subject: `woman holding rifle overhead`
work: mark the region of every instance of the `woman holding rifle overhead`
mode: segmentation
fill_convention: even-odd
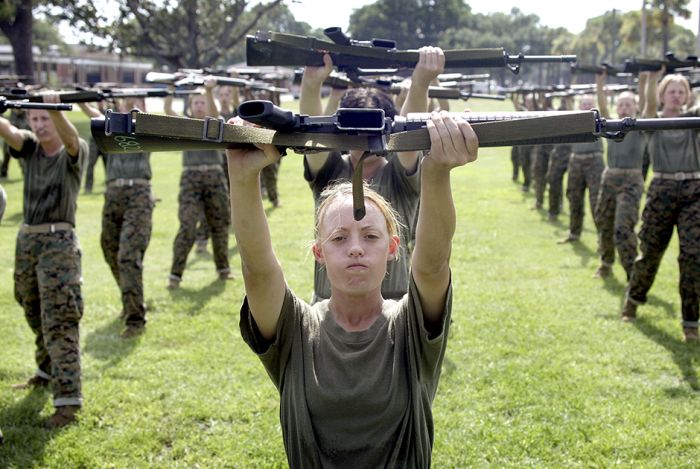
[[[415,245],[412,255],[409,288],[401,300],[384,300],[381,289],[388,262],[399,253],[399,239],[396,214],[386,200],[365,186],[366,217],[358,221],[353,218],[352,186],[347,182],[326,189],[316,212],[315,240],[312,249],[316,260],[325,266],[331,286],[331,298],[310,306],[290,290],[273,248],[259,188],[260,170],[280,157],[274,145],[261,146],[259,151],[228,150],[234,232],[239,246],[246,291],[240,322],[242,337],[259,357],[280,393],[280,415],[283,437],[290,467],[429,467],[434,434],[431,407],[436,392],[450,324],[452,287],[449,259],[456,222],[450,183],[451,169],[476,160],[478,141],[471,127],[461,119],[453,119],[446,113],[433,113],[428,125],[432,150],[422,163],[420,204]]]
[[[622,319],[626,321],[635,320],[638,305],[644,304],[657,272],[662,257],[671,239],[675,227],[678,232],[680,252],[678,258],[680,277],[679,289],[681,298],[682,326],[686,342],[697,342],[700,292],[700,150],[697,130],[664,130],[651,133],[649,147],[654,175],[648,190],[646,203],[642,217],[643,224],[640,233],[640,253],[634,264],[622,312]],[[648,81],[644,117],[656,117],[657,99],[662,107],[658,117],[669,118],[700,115],[697,108],[689,112],[683,112],[691,89],[686,79],[681,75],[667,75],[659,82],[657,91],[656,75],[652,74]]]

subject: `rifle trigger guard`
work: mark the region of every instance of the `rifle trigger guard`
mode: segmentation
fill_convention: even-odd
[[[221,118],[205,117],[204,122],[202,137],[202,141],[208,141],[220,143],[223,141],[224,127],[224,120]],[[218,127],[216,137],[213,138],[209,137],[209,124],[212,122],[218,122]]]

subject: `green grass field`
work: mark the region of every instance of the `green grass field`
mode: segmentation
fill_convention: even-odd
[[[589,212],[580,244],[559,246],[554,242],[567,233],[565,216],[556,224],[547,223],[546,214],[529,210],[534,200],[510,180],[509,148],[483,149],[477,162],[454,172],[453,181],[458,213],[458,226],[453,248],[454,318],[442,378],[433,409],[435,420],[434,467],[698,467],[700,460],[699,384],[700,348],[683,344],[680,323],[676,239],[669,248],[651,292],[649,304],[639,309],[640,319],[634,324],[622,323],[618,317],[625,285],[623,269],[616,265],[613,278],[603,281],[591,278],[597,265],[596,238]],[[81,325],[84,407],[78,424],[58,432],[45,432],[43,423],[53,410],[48,392],[11,391],[10,384],[25,380],[34,372],[33,337],[13,296],[14,241],[21,218],[22,181],[15,161],[9,179],[2,182],[9,196],[8,210],[0,227],[0,334],[3,338],[0,365],[0,423],[6,442],[0,449],[0,467],[132,468],[137,467],[286,467],[278,416],[278,396],[267,375],[238,333],[238,313],[243,294],[243,281],[217,282],[212,256],[191,254],[180,291],[165,289],[177,224],[177,196],[181,163],[179,153],[152,154],[155,193],[161,199],[154,212],[154,231],[145,261],[145,284],[149,320],[146,334],[134,340],[120,340],[120,295],[99,248],[104,175],[99,167],[95,194],[80,194],[77,229],[82,247],[85,311]],[[302,158],[291,153],[282,162],[279,185],[282,208],[274,209],[266,202],[275,247],[292,289],[309,299],[312,289],[312,197],[302,177]],[[229,252],[235,272],[240,267],[233,235]],[[72,113],[84,133],[87,121]]]

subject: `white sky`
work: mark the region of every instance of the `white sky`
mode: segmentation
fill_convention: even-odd
[[[579,33],[585,28],[586,20],[592,17],[598,16],[610,10],[614,7],[623,12],[640,9],[642,4],[642,0],[561,0],[557,1],[531,0],[521,0],[517,2],[510,0],[465,0],[471,6],[472,12],[481,13],[501,12],[508,13],[515,4],[525,14],[535,14],[540,17],[541,24],[551,27],[564,27],[573,33]],[[298,21],[305,21],[314,27],[323,28],[333,26],[339,26],[347,30],[350,15],[354,9],[372,3],[376,0],[296,0],[287,4]],[[689,7],[693,15],[690,20],[679,20],[680,24],[698,34],[698,12],[700,0],[690,0]]]

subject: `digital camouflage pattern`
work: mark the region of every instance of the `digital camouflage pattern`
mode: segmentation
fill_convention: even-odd
[[[555,145],[551,151],[546,178],[549,185],[549,206],[548,213],[552,216],[556,216],[560,213],[562,205],[563,185],[564,175],[568,168],[569,161],[571,154],[571,144]]]
[[[640,169],[637,173],[614,173],[607,169],[603,174],[601,186],[594,213],[598,229],[598,248],[602,264],[611,266],[615,258],[615,247],[617,249],[621,263],[626,272],[629,279],[637,253],[637,237],[635,231],[635,227],[639,217],[639,207],[644,185]]]
[[[85,191],[90,192],[93,190],[94,182],[94,168],[99,158],[102,157],[103,165],[106,170],[109,155],[103,153],[98,147],[92,135],[89,139],[89,149],[87,162],[81,162],[81,164],[85,169],[85,176],[84,187]]]
[[[534,182],[535,194],[535,206],[538,208],[542,208],[544,203],[544,198],[547,182],[547,175],[550,156],[553,146],[551,145],[535,145],[532,150],[532,178]]]
[[[76,234],[70,230],[51,233],[18,233],[16,245],[14,281],[15,285],[15,298],[24,310],[26,319],[36,338],[36,363],[41,373],[51,377],[55,407],[82,404],[79,332],[79,322],[83,313],[83,301],[81,293],[81,252]]]
[[[570,222],[569,231],[571,236],[580,237],[582,231],[585,209],[585,192],[588,188],[589,202],[592,210],[594,213],[600,186],[601,176],[605,167],[601,153],[595,153],[582,156],[572,155],[569,162],[568,169],[568,177],[566,194],[569,201],[570,213]]]
[[[529,190],[532,182],[532,146],[524,145],[526,146],[520,146],[519,153],[519,163],[523,173],[523,184],[522,186],[523,190]]]
[[[638,304],[645,303],[659,267],[661,260],[676,227],[678,232],[680,252],[678,258],[680,277],[680,284],[679,288],[681,297],[683,325],[687,327],[698,327],[700,290],[700,180],[688,180],[682,181],[654,178],[649,186],[646,203],[642,217],[643,224],[639,234],[640,242],[640,253],[634,265],[628,290],[629,299]]]
[[[279,168],[279,162],[266,166],[261,172],[261,182],[267,193],[268,200],[275,206],[279,204],[279,198],[277,190],[277,180]]]
[[[180,184],[178,217],[180,222],[180,226],[174,242],[171,275],[181,280],[184,271],[188,255],[195,241],[196,225],[201,211],[205,213],[206,220],[211,232],[213,254],[217,272],[222,273],[229,272],[228,249],[228,228],[230,224],[230,209],[228,193],[226,189],[225,177],[222,170],[184,170],[181,177]]]
[[[154,205],[150,184],[138,184],[131,186],[108,186],[105,193],[105,203],[103,208],[101,242],[103,254],[121,291],[123,314],[127,325],[141,326],[146,323],[143,281],[143,259],[150,240],[152,228],[152,217]]]
[[[520,167],[519,147],[514,145],[511,149],[512,176],[512,181],[517,181],[519,177]]]

